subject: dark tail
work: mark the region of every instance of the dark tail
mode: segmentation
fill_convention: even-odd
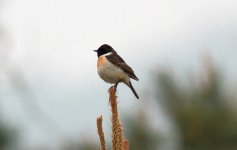
[[[139,97],[132,85],[130,81],[129,84],[130,85],[128,85],[136,97],[138,100],[139,98]]]

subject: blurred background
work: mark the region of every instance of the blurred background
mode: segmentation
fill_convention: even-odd
[[[140,81],[132,83],[141,97],[138,101],[128,87],[120,83],[118,93],[121,119],[123,120],[124,131],[130,143],[130,150],[237,150],[237,97],[236,93],[237,73],[237,2],[233,0],[201,0],[197,1],[183,0],[128,0],[113,1],[109,0],[89,0],[85,1],[77,0],[43,0],[39,1],[25,0],[0,0],[0,150],[99,150],[99,140],[96,127],[96,117],[102,114],[104,119],[103,123],[107,144],[111,139],[111,133],[110,114],[107,89],[111,86],[103,82],[97,74],[96,65],[97,57],[93,50],[105,43],[110,44],[126,61],[134,70]],[[112,148],[108,143],[108,149]]]

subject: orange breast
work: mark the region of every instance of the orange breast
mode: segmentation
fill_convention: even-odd
[[[100,58],[99,56],[97,63],[97,67],[102,66],[106,61],[106,60],[105,56],[101,56]]]

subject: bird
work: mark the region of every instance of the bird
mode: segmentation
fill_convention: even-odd
[[[97,52],[98,59],[97,62],[97,70],[100,77],[101,78],[106,82],[109,83],[114,84],[115,89],[117,89],[118,84],[121,82],[128,86],[132,91],[137,99],[139,99],[139,97],[133,86],[131,82],[131,79],[133,79],[137,81],[139,80],[135,74],[132,68],[126,64],[126,63],[117,53],[111,46],[107,44],[103,44],[96,50],[93,51]]]

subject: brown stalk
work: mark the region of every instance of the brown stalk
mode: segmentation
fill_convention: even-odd
[[[123,137],[123,131],[121,123],[119,119],[117,104],[118,103],[117,101],[116,90],[113,85],[109,90],[109,100],[111,108],[112,116],[111,120],[112,122],[112,150],[129,150],[129,141]],[[103,130],[102,125],[102,116],[100,115],[97,119],[97,125],[98,133],[100,140],[101,146],[101,150],[106,150],[105,145],[105,139]]]
[[[111,107],[112,115],[112,120],[111,118],[112,122],[112,150],[123,150],[123,135],[121,123],[119,119],[117,108],[117,102],[116,89],[113,87],[112,86],[109,90],[109,99]]]
[[[102,115],[100,115],[97,119],[97,131],[100,139],[101,149],[102,150],[106,150],[105,145],[105,139],[103,130],[102,125],[102,120],[103,122]]]
[[[124,139],[123,144],[123,150],[129,150],[129,141],[126,139]]]

